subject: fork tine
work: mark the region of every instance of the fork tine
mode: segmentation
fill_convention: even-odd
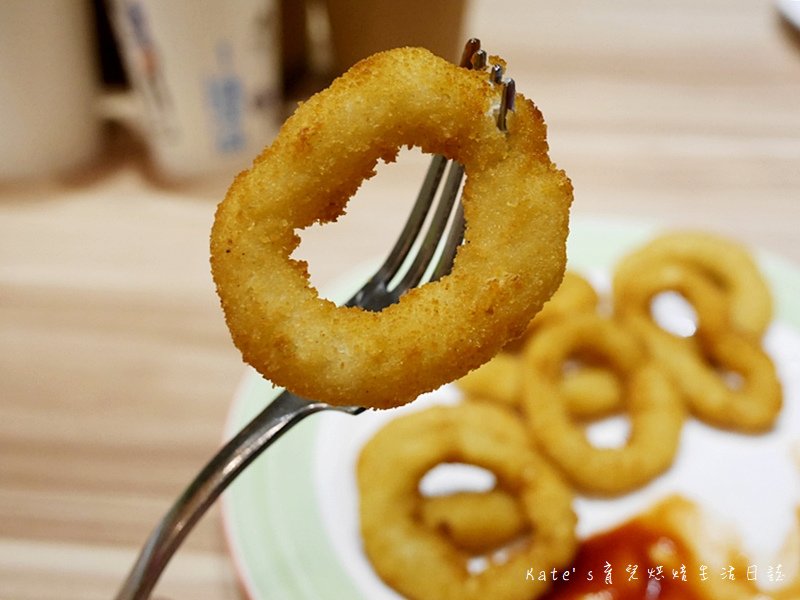
[[[461,165],[454,163],[449,174],[442,201],[435,215],[423,245],[427,248],[421,251],[417,258],[418,263],[413,266],[413,278],[411,272],[399,287],[405,286],[404,291],[418,284],[426,270],[426,266],[436,248],[436,242],[444,229],[446,218],[443,207],[447,206],[448,215],[459,190],[464,171]],[[430,281],[436,281],[450,272],[457,250],[463,239],[465,224],[462,205],[459,201],[452,222],[452,224],[438,261],[430,275]],[[514,110],[515,84],[514,79],[506,79],[502,84],[501,101],[497,116],[497,127],[502,131],[507,131],[507,113]],[[499,81],[502,77],[502,70],[492,69],[491,79]]]
[[[460,164],[453,162],[450,167],[443,191],[424,238],[412,263],[403,278],[392,291],[393,296],[397,297],[404,292],[418,285],[429,268],[433,257],[439,245],[459,192],[464,170]],[[460,242],[458,235],[454,241]],[[448,240],[453,236],[448,235]]]
[[[463,211],[463,207],[460,202],[457,204],[452,224],[438,261],[430,277],[430,281],[435,281],[448,274],[452,269],[456,253],[463,240],[465,229],[465,221]]]
[[[487,54],[485,50],[478,50],[473,56],[470,62],[470,68],[474,70],[482,70],[486,67],[488,59]]]
[[[502,66],[498,64],[491,65],[490,74],[490,81],[496,84],[500,84],[502,81],[504,70]]]
[[[430,268],[432,259],[441,244],[443,234],[457,200],[464,171],[462,166],[454,160],[450,165],[441,195],[421,242],[415,245],[419,238],[419,233],[436,196],[439,181],[448,162],[446,158],[436,155],[427,174],[433,180],[432,171],[438,173],[435,184],[427,185],[427,179],[412,210],[411,215],[389,256],[373,277],[347,302],[347,306],[357,306],[368,310],[379,311],[397,301],[403,293],[418,285]],[[461,226],[455,221],[443,247],[450,259],[450,266],[457,247],[461,242],[463,230],[463,215]],[[405,271],[400,280],[389,288],[404,265]],[[442,264],[438,264],[433,271],[442,274],[447,271]],[[409,264],[407,259],[415,246],[417,252]]]
[[[478,38],[470,38],[465,44],[460,60],[459,65],[463,67],[468,67],[472,64],[473,58],[476,54],[480,53],[487,54],[482,50],[480,49],[481,43]]]
[[[440,202],[432,219],[427,233],[412,264],[391,295],[396,298],[403,292],[419,284],[428,268],[430,261],[437,249],[459,191],[464,172],[463,167],[454,161],[450,168]],[[453,221],[453,225],[445,243],[442,256],[432,272],[432,280],[437,279],[450,270],[455,252],[463,237],[463,212],[459,206]],[[462,68],[478,70],[485,68],[487,55],[478,38],[470,38],[465,45],[459,63]],[[402,258],[393,263],[395,267],[387,281],[395,277],[400,267],[407,257],[412,245],[412,240],[405,240],[407,244]],[[424,184],[417,202],[426,194],[430,194],[427,203],[428,207],[432,203],[439,179],[434,187],[428,187]],[[442,160],[441,169],[444,169],[447,160],[440,156],[436,156],[433,161]],[[413,233],[418,234],[422,225],[421,220]]]
[[[446,158],[440,155],[435,155],[432,159],[414,205],[408,219],[393,248],[375,276],[385,281],[389,281],[395,277],[403,263],[407,258],[414,241],[417,237],[429,212],[448,162]]]
[[[411,248],[420,231],[432,204],[437,190],[448,161],[444,156],[436,155],[432,160],[410,216],[394,247],[374,278],[389,281],[396,277],[401,267],[408,257]],[[482,42],[477,38],[471,38],[465,43],[459,63],[460,66],[469,69],[483,69],[486,62],[486,52],[480,48]],[[463,174],[463,168],[461,174],[450,174],[445,186],[445,198],[452,207],[452,202],[449,198],[450,191],[454,186],[456,194]],[[438,230],[440,235],[443,230],[444,222]]]
[[[394,293],[387,292],[388,283],[396,278],[401,268],[406,262],[431,208],[448,162],[446,158],[440,155],[434,155],[411,212],[399,236],[384,262],[366,284],[345,304],[349,306],[357,306],[370,310],[380,310],[398,298],[399,294],[420,282],[436,249],[457,195],[464,169],[454,164],[449,171],[443,195],[444,203],[440,204],[431,222],[433,229],[429,230],[421,247],[424,251],[423,255],[418,254]],[[480,49],[480,39],[472,38],[465,43],[459,65],[469,69],[483,69],[486,61],[486,52]],[[459,239],[451,240],[457,247]]]
[[[513,79],[509,79],[504,82],[502,91],[501,102],[498,113],[497,120],[498,128],[502,131],[507,131],[507,113],[514,110],[515,94],[515,82]]]

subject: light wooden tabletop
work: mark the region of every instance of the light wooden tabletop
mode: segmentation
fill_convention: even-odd
[[[228,336],[208,272],[208,236],[215,206],[227,182],[208,183],[199,189],[157,187],[145,176],[139,155],[124,144],[84,176],[62,181],[0,187],[0,581],[1,599],[110,599],[151,528],[221,440],[226,414],[244,367]],[[536,101],[548,121],[552,157],[572,178],[575,189],[574,216],[647,219],[666,225],[698,227],[727,234],[800,263],[800,40],[767,0],[678,0],[594,2],[578,0],[486,0],[472,2],[465,31],[507,59],[519,90]],[[325,285],[350,266],[386,250],[413,196],[423,158],[412,154],[369,182],[342,223],[311,232],[302,243],[316,284]],[[160,597],[204,599],[241,597],[216,508],[199,524],[169,568],[157,592]]]

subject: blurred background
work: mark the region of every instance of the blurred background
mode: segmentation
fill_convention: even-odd
[[[220,443],[224,421],[243,368],[222,319],[208,268],[208,236],[216,206],[230,182],[273,137],[294,106],[359,59],[383,48],[420,44],[455,62],[467,37],[480,37],[484,48],[505,58],[519,91],[535,101],[547,120],[552,159],[571,176],[575,189],[573,218],[645,222],[715,231],[800,264],[800,38],[797,0],[614,0],[459,0],[391,2],[387,0],[94,0],[0,1],[0,598],[109,598],[125,575],[145,537],[179,491]],[[299,255],[309,260],[313,282],[324,290],[351,267],[386,253],[414,197],[428,158],[409,150],[362,187],[342,222],[305,231]],[[164,597],[237,598],[241,595],[216,510],[211,512],[187,541],[158,590]]]

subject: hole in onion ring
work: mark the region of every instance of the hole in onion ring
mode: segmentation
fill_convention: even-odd
[[[478,574],[486,570],[493,565],[501,565],[507,563],[516,555],[523,550],[526,544],[530,543],[532,533],[529,526],[517,536],[503,544],[499,547],[484,554],[478,554],[474,555],[467,560],[467,571],[472,575]]]
[[[429,471],[422,477],[419,483],[419,489],[421,494],[428,497],[445,495],[460,492],[485,492],[494,489],[496,482],[496,477],[491,471],[475,465],[463,463],[442,463]]]
[[[671,291],[666,291],[658,294],[651,300],[651,312],[654,322],[666,331],[680,337],[690,337],[696,333],[698,320],[697,314],[692,304],[679,293]]]
[[[479,556],[471,558],[467,562],[467,570],[470,574],[475,575],[487,570],[490,565],[490,562],[488,558],[484,556]]]
[[[338,265],[363,266],[366,261],[378,263],[386,257],[391,249],[393,241],[398,237],[414,201],[418,183],[424,179],[431,157],[416,147],[400,149],[396,161],[388,163],[379,161],[375,168],[376,175],[364,181],[354,196],[348,201],[346,213],[340,216],[335,223],[315,224],[297,232],[302,241],[292,254],[293,259],[308,263],[309,279],[312,286],[319,291],[329,283],[349,274],[335,269]],[[326,261],[330,270],[322,270],[310,256],[336,256],[342,260]],[[379,229],[382,235],[362,235],[367,231]]]
[[[579,357],[570,357],[562,363],[562,376],[565,377],[573,376],[582,369],[586,365],[583,359]]]
[[[733,391],[740,391],[743,389],[745,382],[745,377],[739,372],[719,367],[714,368],[718,375],[725,385],[728,388]]]
[[[631,424],[629,418],[623,415],[612,415],[612,416],[593,421],[585,425],[585,431],[587,439],[595,448],[612,448],[623,447],[628,442],[631,430]]]

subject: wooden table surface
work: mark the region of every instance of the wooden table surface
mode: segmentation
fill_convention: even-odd
[[[209,275],[207,241],[215,204],[227,186],[223,180],[189,188],[160,187],[147,178],[140,153],[121,143],[87,174],[67,180],[0,186],[0,599],[109,599],[125,575],[146,535],[189,479],[218,446],[230,401],[244,368],[228,336]],[[466,31],[506,58],[519,89],[536,101],[548,119],[552,158],[571,175],[575,188],[574,216],[652,219],[663,225],[694,226],[727,234],[800,263],[800,42],[769,2],[760,0],[677,0],[593,2],[578,0],[484,0],[471,3]],[[412,154],[368,183],[343,222],[307,234],[302,247],[316,284],[325,285],[356,262],[385,252],[413,196],[423,157]],[[160,597],[205,599],[241,597],[216,508],[200,523],[169,568],[157,592]]]

